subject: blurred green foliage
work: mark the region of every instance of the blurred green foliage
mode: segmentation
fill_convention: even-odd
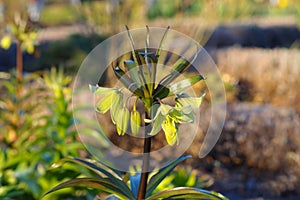
[[[180,14],[193,15],[198,14],[202,11],[204,4],[204,0],[193,0],[189,1],[169,0],[156,1],[152,2],[154,3],[148,8],[147,17],[150,19],[154,19],[160,17],[171,18],[176,16],[176,14]]]
[[[182,166],[175,170],[160,183],[157,187],[155,191],[156,193],[158,192],[177,187],[193,187],[200,188],[204,189],[210,187],[213,183],[213,179],[209,177],[205,176],[202,176],[190,167],[184,166],[186,167]]]
[[[40,17],[40,23],[45,26],[65,25],[71,24],[79,20],[76,10],[74,7],[74,6],[67,4],[61,4],[57,3],[59,4],[49,4],[44,7]]]
[[[111,1],[107,0],[99,1],[85,0],[78,4],[72,5],[66,2],[50,1],[45,5],[41,15],[41,24],[46,25],[57,25],[72,24],[80,22],[86,24],[89,30],[95,33],[108,34],[113,34],[123,30],[124,23],[131,27],[143,25],[149,23],[148,20],[153,20],[161,18],[174,18],[194,16],[210,21],[217,22],[222,22],[235,19],[240,19],[249,18],[254,16],[258,17],[275,16],[294,16],[299,19],[300,15],[299,11],[300,3],[298,0],[280,0],[276,1],[262,0],[225,0],[221,1],[217,0],[189,0],[185,1],[175,0],[155,0],[151,1],[129,0],[121,0]]]
[[[67,177],[71,178],[82,172],[78,167],[75,169],[71,166],[60,170],[48,171],[48,168],[55,162],[63,157],[74,156],[79,156],[80,150],[84,149],[82,144],[78,142],[75,132],[74,121],[70,107],[71,97],[71,91],[69,86],[71,78],[63,74],[62,71],[57,71],[53,68],[49,73],[44,74],[43,78],[38,74],[31,74],[24,77],[21,84],[21,89],[17,96],[16,77],[12,74],[8,80],[1,80],[0,111],[0,125],[2,134],[0,136],[0,199],[39,199],[44,192]],[[62,191],[56,198],[63,199],[64,194],[71,191]],[[78,192],[71,192],[74,196],[87,194],[76,190]]]

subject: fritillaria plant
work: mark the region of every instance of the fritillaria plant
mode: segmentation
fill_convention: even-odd
[[[128,28],[126,26],[131,48],[131,52],[129,56],[121,57],[111,64],[114,74],[121,84],[113,88],[109,88],[98,85],[90,85],[90,91],[96,96],[100,97],[96,105],[96,111],[102,114],[109,112],[111,120],[116,127],[117,134],[121,136],[125,135],[130,127],[132,135],[136,136],[141,134],[141,126],[145,127],[143,134],[144,142],[144,154],[141,172],[133,175],[128,173],[123,177],[120,171],[100,164],[94,161],[78,159],[64,159],[64,161],[69,161],[81,164],[100,175],[96,178],[79,178],[68,181],[50,190],[47,194],[62,188],[82,184],[95,188],[102,192],[110,194],[106,199],[168,199],[172,198],[176,199],[181,198],[210,199],[227,199],[218,193],[203,190],[198,188],[182,187],[169,189],[156,194],[153,193],[155,189],[165,177],[169,175],[175,167],[190,156],[182,156],[156,172],[149,172],[149,156],[151,152],[151,139],[162,130],[168,145],[174,146],[180,143],[179,138],[178,127],[180,124],[193,123],[195,119],[195,114],[194,109],[199,108],[205,93],[198,97],[189,96],[185,90],[200,81],[205,79],[199,74],[177,81],[178,77],[182,75],[191,65],[192,61],[189,61],[183,57],[179,57],[177,61],[173,64],[171,72],[158,80],[158,74],[159,60],[164,42],[169,30],[169,26],[166,30],[160,42],[159,48],[155,49],[149,48],[149,29],[147,26],[147,31],[144,50],[136,50],[133,39]],[[145,113],[141,113],[137,108],[138,102],[143,104]],[[134,99],[133,105],[129,107],[129,99]],[[170,105],[170,99],[174,102]]]

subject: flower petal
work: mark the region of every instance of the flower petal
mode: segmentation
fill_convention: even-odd
[[[178,138],[177,133],[178,129],[176,124],[168,115],[163,122],[162,125],[163,131],[164,129],[166,139],[168,144],[172,146],[177,142],[178,144]]]
[[[112,98],[113,94],[112,96],[113,93],[109,93],[109,94],[105,96],[101,99],[100,100],[97,105],[96,110],[102,114],[104,114],[110,109],[112,102]]]
[[[165,116],[164,116],[160,113],[159,113],[154,120],[152,124],[152,129],[150,133],[148,134],[153,136],[154,135],[155,135],[161,130],[162,122],[163,121],[165,120]]]
[[[131,128],[132,134],[136,136],[137,135],[139,134],[140,130],[141,117],[139,112],[136,110],[132,111],[131,114],[130,118],[131,124]]]
[[[129,117],[130,119],[130,114],[128,109],[125,105],[120,111],[116,118],[116,123],[117,131],[118,135],[122,135],[121,136],[125,135],[126,132],[128,127]]]
[[[115,119],[119,112],[122,107],[123,101],[123,93],[122,93],[118,91],[112,93],[112,101],[110,109],[111,119],[114,124],[115,124]]]
[[[4,36],[1,40],[0,45],[3,49],[7,50],[11,45],[11,37],[7,35],[8,36]]]

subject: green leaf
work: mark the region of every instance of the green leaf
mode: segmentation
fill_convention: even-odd
[[[91,92],[96,95],[104,95],[109,93],[113,91],[115,89],[105,87],[101,87],[97,85],[91,85],[90,83],[89,87]]]
[[[183,107],[175,107],[170,114],[169,114],[172,119],[177,123],[192,123],[194,120],[194,113],[191,106],[187,106]]]
[[[169,88],[163,85],[159,84],[153,92],[153,98],[155,99],[157,98],[162,99],[168,96],[169,96],[169,92],[170,92]]]
[[[166,86],[168,85],[173,81],[180,75],[189,67],[190,67],[190,63],[186,58],[182,57],[176,61],[172,67],[172,72],[166,76],[161,80],[159,84]]]
[[[149,197],[152,193],[165,177],[166,177],[172,172],[175,167],[186,159],[192,157],[189,155],[183,155],[185,156],[180,156],[180,157],[169,164],[165,167],[159,170],[156,174],[152,176],[149,182],[147,187],[147,191],[146,196]]]
[[[140,56],[136,50],[135,51],[134,42],[132,36],[127,25],[125,26],[126,28],[128,37],[129,37],[131,49],[132,51],[132,56],[134,61],[139,68],[139,71],[138,71],[141,82],[142,87],[145,87],[147,83],[145,80],[144,74],[143,71],[143,66],[142,60],[144,61],[145,63],[144,59],[143,59],[141,60]],[[145,95],[147,94],[146,91],[144,91]]]
[[[227,198],[220,194],[215,192],[212,192],[204,190],[198,188],[184,187],[178,187],[176,188],[175,188],[163,191],[146,198],[146,200],[168,199],[186,199],[186,198],[190,199],[194,199],[213,200],[227,200]]]
[[[138,67],[137,67],[135,62],[131,60],[126,60],[125,62],[124,60],[124,65],[127,66],[131,79],[140,86],[141,84],[140,75],[139,77],[138,71]]]
[[[106,200],[121,200],[119,198],[114,195],[109,195],[109,196],[104,199]]]
[[[189,106],[196,108],[199,108],[202,102],[204,97],[206,94],[207,93],[203,93],[200,97],[190,97],[186,95],[178,95],[176,99],[176,106],[180,106],[184,107]]]
[[[155,57],[156,57],[156,61],[157,61],[161,53],[163,44],[166,38],[168,32],[170,28],[170,27],[169,25],[166,29],[166,30],[159,45],[159,47],[156,52]]]
[[[166,104],[164,104],[162,103],[159,108],[158,111],[159,112],[163,115],[165,116],[169,114],[169,112],[174,108]]]
[[[113,194],[117,197],[123,200],[130,200],[130,197],[127,196],[123,194],[123,193],[119,188],[115,187],[115,185],[111,183],[106,179],[100,180],[101,179],[91,178],[77,178],[62,183],[45,193],[42,197],[43,198],[47,195],[54,192],[65,188],[77,186],[81,186],[94,188],[100,191],[100,192],[104,192],[109,194]]]
[[[133,176],[128,177],[130,178],[130,183],[132,192],[135,196],[136,197],[137,197],[138,191],[139,190],[139,186],[141,175],[142,174],[138,173]]]
[[[133,196],[133,195],[127,185],[121,180],[121,176],[119,173],[119,171],[115,170],[104,165],[100,165],[100,163],[92,163],[92,161],[89,161],[78,158],[63,158],[65,159],[61,159],[59,162],[55,163],[53,167],[57,167],[61,165],[62,163],[67,162],[73,162],[85,167],[96,173],[101,177],[103,178],[103,174],[104,175],[109,178],[108,179],[107,181],[109,181],[116,186],[126,193],[126,194],[131,196],[132,198]]]
[[[189,87],[190,87],[196,83],[204,79],[201,75],[198,75],[191,77],[178,82],[179,83],[176,83],[169,87],[170,91],[169,95],[177,94],[178,93],[184,90]]]

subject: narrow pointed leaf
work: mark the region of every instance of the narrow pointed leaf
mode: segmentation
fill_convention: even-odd
[[[176,104],[184,107],[187,106],[191,106],[195,108],[199,108],[202,102],[204,97],[207,94],[203,93],[200,97],[180,97],[176,98]]]
[[[131,34],[127,25],[124,27],[126,27],[128,38],[129,36],[130,44],[132,52],[133,59],[136,64],[139,68],[139,75],[141,79],[142,82],[141,83],[143,87],[146,85],[145,79],[143,73],[143,64],[138,53],[137,52],[134,46],[133,38],[132,38]]]
[[[195,76],[191,77],[178,82],[179,83],[176,83],[169,87],[170,91],[170,92],[169,96],[170,95],[176,94],[184,90],[189,87],[190,87],[196,83],[204,79],[201,75],[197,75]]]
[[[126,88],[128,88],[133,82],[125,73],[125,72],[118,67],[116,67],[115,69],[114,67],[114,72],[118,79],[123,83]]]
[[[185,155],[181,156],[177,159],[172,162],[165,167],[159,170],[156,174],[152,176],[149,182],[147,187],[147,191],[146,196],[149,197],[152,193],[165,177],[167,177],[173,170],[176,166],[188,158],[192,158],[191,157],[190,155]]]
[[[102,180],[94,178],[77,178],[62,183],[52,189],[42,196],[42,198],[49,194],[59,190],[62,189],[70,187],[79,186],[89,187],[94,188],[100,191],[100,192],[104,192],[109,194],[113,194],[119,198],[121,199],[128,200],[131,198],[127,196],[119,189],[112,184],[106,180]]]
[[[172,67],[173,72],[172,70],[171,74],[170,74],[163,78],[160,84],[166,86],[170,84],[173,81],[180,75],[189,67],[190,67],[190,63],[186,58],[182,57],[176,61]]]
[[[124,61],[124,64],[128,67],[130,76],[133,81],[137,83],[137,85],[141,85],[141,82],[140,77],[138,73],[138,67],[137,67],[135,62],[131,60],[128,60]]]
[[[104,199],[107,200],[120,200],[120,198],[119,198],[114,195],[109,195],[109,196]]]
[[[156,52],[155,56],[156,58],[156,60],[157,62],[160,55],[162,50],[162,47],[166,38],[168,32],[170,28],[170,26],[168,26],[165,32],[159,45],[159,47]]]
[[[155,89],[153,93],[153,97],[156,99],[157,98],[162,99],[168,96],[169,96],[170,91],[169,88],[163,85],[159,84],[156,89]]]
[[[137,197],[138,192],[139,188],[139,186],[141,175],[142,174],[138,173],[133,176],[130,176],[130,180],[131,190],[135,197]]]
[[[145,199],[148,200],[167,199],[193,199],[212,200],[227,200],[227,198],[220,194],[215,192],[212,192],[204,190],[198,188],[182,187],[176,187],[178,188],[169,189],[153,195]]]
[[[112,92],[114,89],[111,88],[101,87],[97,85],[91,85],[90,83],[89,87],[91,92],[96,95],[102,95]],[[46,76],[45,75],[45,79],[48,83],[49,82],[49,78]]]
[[[127,194],[130,194],[131,192],[127,185],[121,180],[121,176],[119,171],[113,169],[103,165],[99,166],[98,167],[99,163],[97,164],[91,162],[87,160],[85,160],[78,158],[66,158],[62,159],[53,166],[57,167],[61,165],[65,162],[71,162],[79,164],[82,166],[83,166],[98,174],[100,177],[105,178],[105,176],[109,178],[107,181],[112,182],[110,183],[118,187]]]

